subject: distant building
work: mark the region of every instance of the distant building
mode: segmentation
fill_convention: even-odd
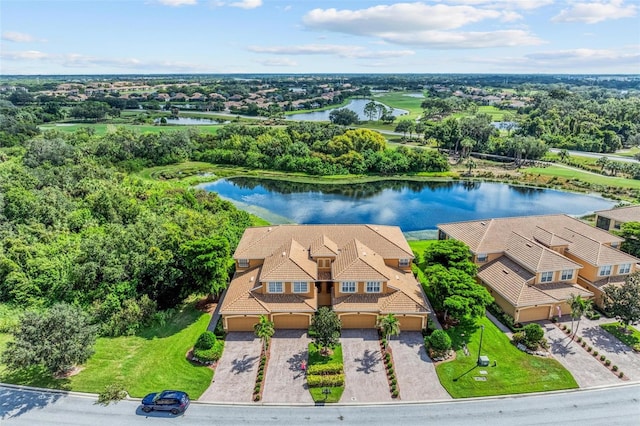
[[[608,231],[619,230],[622,224],[629,222],[640,222],[640,205],[632,205],[634,206],[629,206],[600,211],[596,211],[596,225],[597,227]]]

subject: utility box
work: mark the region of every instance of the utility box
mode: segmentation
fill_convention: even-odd
[[[486,356],[480,356],[478,359],[478,366],[489,366],[489,358]]]

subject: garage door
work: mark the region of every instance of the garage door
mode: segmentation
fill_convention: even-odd
[[[418,331],[422,330],[422,317],[410,317],[398,316],[397,319],[399,320],[400,326],[401,331]]]
[[[543,306],[537,307],[524,309],[520,310],[518,322],[526,322],[540,320],[548,319],[549,311],[549,306]]]
[[[340,316],[342,324],[342,328],[348,329],[361,328],[375,328],[377,320],[377,315],[357,314],[348,314]]]
[[[310,324],[309,321],[309,316],[303,315],[299,315],[287,314],[285,315],[274,315],[273,318],[274,325],[276,329],[308,329]]]
[[[232,318],[227,318],[227,331],[254,331],[254,325],[259,322],[259,317],[234,317]]]

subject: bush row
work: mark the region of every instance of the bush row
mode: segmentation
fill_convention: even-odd
[[[339,374],[343,373],[343,366],[340,364],[316,364],[308,367],[307,374],[312,375],[317,375],[328,374],[326,375],[335,374]]]
[[[309,388],[326,387],[339,387],[344,386],[345,378],[344,374],[321,375],[317,375],[307,375],[307,384]]]
[[[224,346],[224,341],[217,341],[212,348],[206,349],[194,348],[193,353],[193,358],[201,362],[214,362],[220,359],[223,352]]]

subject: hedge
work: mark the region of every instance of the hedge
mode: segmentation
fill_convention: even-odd
[[[345,377],[344,374],[335,374],[333,375],[307,375],[307,384],[309,388],[326,387],[337,387],[344,386]]]
[[[318,375],[327,374],[327,375],[343,373],[343,366],[340,364],[316,364],[308,367],[307,372],[308,375]]]
[[[202,349],[194,348],[193,353],[193,357],[198,360],[202,362],[210,362],[217,361],[221,356],[223,351],[224,345],[223,341],[217,341],[213,347],[209,349]]]

